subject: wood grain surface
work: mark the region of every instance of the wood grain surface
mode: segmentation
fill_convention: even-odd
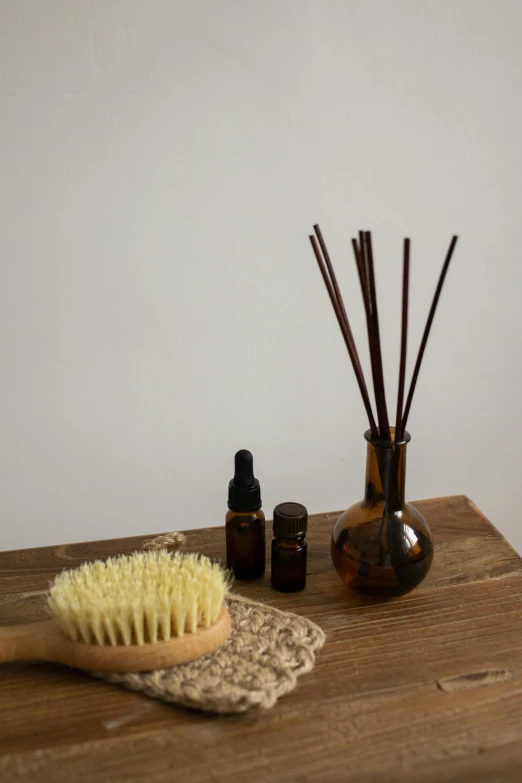
[[[285,595],[271,591],[268,574],[256,583],[235,583],[234,591],[310,617],[326,631],[327,641],[312,672],[300,679],[297,689],[269,711],[217,717],[165,705],[96,680],[83,673],[53,664],[6,664],[0,667],[0,781],[106,782],[236,781],[374,781],[488,783],[522,780],[522,561],[501,535],[465,496],[420,501],[416,504],[430,524],[436,547],[435,561],[425,582],[413,593],[390,602],[371,601],[351,593],[336,576],[330,561],[330,532],[338,513],[311,516],[309,524],[308,586],[301,594]],[[0,625],[44,619],[45,592],[50,579],[64,567],[137,549],[148,536],[0,553]],[[189,531],[186,548],[224,559],[224,532],[222,528]]]

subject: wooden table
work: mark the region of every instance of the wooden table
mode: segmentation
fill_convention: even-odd
[[[306,590],[294,596],[272,592],[267,578],[255,584],[235,583],[237,592],[310,617],[322,626],[328,638],[312,673],[302,677],[296,690],[268,711],[217,717],[165,705],[93,679],[83,673],[48,664],[10,664],[0,667],[0,781],[100,782],[221,781],[393,781],[416,783],[423,781],[485,782],[522,780],[522,560],[469,500],[461,496],[418,502],[433,531],[437,551],[431,572],[419,589],[407,596],[388,603],[361,599],[342,585],[330,563],[329,540],[335,513],[311,516],[309,527],[309,572]],[[147,536],[0,553],[0,624],[40,620],[48,581],[64,567],[76,566],[85,560],[134,551]],[[223,528],[189,531],[189,547],[212,556],[224,557]]]

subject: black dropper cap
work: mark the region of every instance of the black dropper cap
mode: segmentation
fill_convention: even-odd
[[[235,458],[235,474],[233,479],[229,482],[228,501],[228,508],[234,511],[241,512],[248,512],[255,511],[261,508],[261,494],[259,481],[255,478],[253,470],[253,458],[250,451],[243,449],[236,453]]]

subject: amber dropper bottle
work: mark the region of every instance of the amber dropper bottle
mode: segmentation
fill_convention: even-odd
[[[265,571],[265,517],[261,507],[261,494],[259,481],[255,478],[253,470],[253,457],[249,450],[239,450],[235,456],[235,476],[229,483],[228,502],[228,511],[226,517],[226,538],[227,566],[232,570],[235,577],[240,580],[252,580],[262,577]]]
[[[273,517],[273,526],[274,538],[272,542],[271,573],[271,582],[274,589],[283,592],[296,592],[303,589],[306,584],[307,562],[307,544],[306,537],[308,515],[307,510],[302,504],[293,502],[280,503],[274,510]]]

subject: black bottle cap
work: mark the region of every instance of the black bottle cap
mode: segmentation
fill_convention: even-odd
[[[235,456],[235,474],[233,479],[229,482],[228,501],[228,508],[234,511],[243,512],[255,511],[261,508],[261,494],[259,481],[255,478],[253,470],[253,458],[250,451],[244,449],[237,452]]]
[[[307,525],[308,513],[306,507],[300,503],[290,502],[285,502],[276,506],[273,513],[273,532],[276,537],[287,538],[296,538],[305,534],[307,530]]]

